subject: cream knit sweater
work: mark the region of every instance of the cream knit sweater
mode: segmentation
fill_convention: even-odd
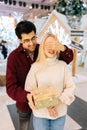
[[[46,60],[46,65],[45,63],[46,67],[45,65],[41,70],[38,64],[36,63],[35,63],[32,65],[30,70],[27,76],[25,84],[25,89],[26,91],[30,91],[35,88],[38,87],[46,86],[50,85],[56,87],[58,91],[59,97],[62,103],[61,104],[57,106],[58,114],[57,118],[66,114],[67,112],[67,105],[70,105],[74,100],[75,99],[74,94],[75,85],[72,79],[72,77],[71,72],[70,72],[66,63],[62,61],[57,60],[59,59],[54,58],[50,59],[50,58]],[[48,111],[47,108],[40,108],[42,109],[34,110],[33,111],[34,116],[41,117],[41,118],[56,119],[52,117],[51,118]]]

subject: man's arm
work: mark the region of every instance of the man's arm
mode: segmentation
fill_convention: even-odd
[[[17,71],[16,73],[15,64],[16,63],[12,55],[11,54],[8,58],[7,63],[6,78],[6,89],[7,93],[9,96],[10,97],[14,100],[16,101],[23,102],[27,102],[27,101],[26,97],[27,93],[23,88],[23,86],[20,86],[18,82]]]
[[[69,48],[65,45],[64,45],[59,42],[58,43],[58,51],[60,52],[59,56],[59,60],[63,60],[64,61],[68,64],[73,60],[73,50]]]
[[[68,64],[73,60],[73,50],[64,45],[64,48],[66,48],[62,51],[60,51],[59,58],[59,60],[63,60],[64,61]]]

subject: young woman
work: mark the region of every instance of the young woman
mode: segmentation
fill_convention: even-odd
[[[63,130],[64,128],[65,121],[67,110],[67,105],[70,105],[74,100],[75,99],[74,94],[75,85],[73,82],[72,78],[71,73],[68,69],[68,68],[67,64],[63,61],[58,60],[58,55],[59,53],[57,48],[59,42],[56,36],[52,34],[48,33],[43,39],[41,45],[40,43],[39,53],[36,62],[33,64],[32,65],[30,70],[27,76],[25,84],[25,90],[30,92],[27,96],[29,97],[27,97],[29,100],[29,105],[31,108],[33,112],[33,122],[34,130]],[[58,99],[60,103],[57,105],[51,107],[47,107],[38,109],[36,109],[32,100],[32,95],[34,95],[35,94],[31,91],[38,87],[42,87],[44,86],[51,86],[55,87],[58,93],[59,97]],[[49,90],[50,92],[50,89]]]

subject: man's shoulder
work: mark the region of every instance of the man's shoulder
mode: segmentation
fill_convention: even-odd
[[[18,55],[19,47],[19,46],[12,51],[10,53],[8,57],[9,58],[10,56],[10,58],[15,56]]]
[[[9,56],[13,55],[17,52],[17,48],[13,50],[12,50],[9,55]]]

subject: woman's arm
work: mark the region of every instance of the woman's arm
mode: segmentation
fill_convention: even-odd
[[[36,68],[35,64],[32,64],[32,65],[27,75],[25,82],[25,90],[29,92],[36,88],[37,88],[37,83],[35,73],[36,75],[35,71],[36,73]]]
[[[60,101],[68,105],[69,105],[74,101],[75,97],[74,93],[75,87],[75,85],[72,78],[71,72],[68,68],[66,64],[65,63],[65,68],[64,77],[63,90],[61,94],[59,99],[62,100]]]
[[[32,90],[33,90],[37,87],[36,76],[35,75],[36,69],[34,68],[37,68],[33,66],[35,65],[33,64],[30,69],[30,70],[27,75],[25,82],[25,90],[28,92],[26,98],[27,96],[28,103],[30,107],[32,110],[36,108],[35,107],[33,100],[33,96],[34,94]]]

